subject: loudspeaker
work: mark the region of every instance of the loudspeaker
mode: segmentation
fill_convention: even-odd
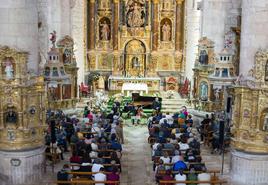
[[[219,142],[220,146],[223,146],[224,142],[224,137],[225,123],[224,121],[220,121],[219,130]]]
[[[226,112],[229,113],[230,113],[231,109],[231,97],[228,97],[227,99],[227,103]]]
[[[55,143],[56,141],[56,135],[55,124],[55,120],[51,120],[50,122],[51,134],[51,143]]]

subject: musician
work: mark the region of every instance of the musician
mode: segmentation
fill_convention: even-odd
[[[159,110],[160,112],[161,108],[161,103],[157,97],[156,97],[152,104],[152,108],[155,110]]]

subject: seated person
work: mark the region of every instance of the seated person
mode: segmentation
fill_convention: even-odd
[[[205,171],[207,171],[207,170],[205,166],[203,166],[202,170],[203,172],[199,174],[198,174],[197,178],[198,176],[198,181],[210,181],[211,179],[211,175]],[[199,183],[199,185],[210,185],[210,183]]]
[[[197,176],[195,172],[195,169],[194,168],[190,168],[189,175],[188,173],[187,180],[190,181],[197,181],[198,180]],[[191,185],[198,185],[194,183],[190,183],[192,184],[188,184]]]
[[[173,164],[183,159],[182,158],[180,151],[176,150],[174,154],[175,154],[172,158],[171,163]]]
[[[106,181],[107,179],[106,175],[102,172],[104,172],[104,168],[102,167],[98,170],[100,171],[93,176],[94,181]],[[95,183],[95,185],[105,185],[105,183]]]
[[[164,154],[165,155],[160,157],[160,159],[164,162],[162,163],[166,164],[170,163],[171,161],[169,155],[168,157],[168,152],[165,151]],[[167,165],[165,167],[166,171],[167,170],[171,168]]]
[[[80,169],[79,164],[83,163],[82,162],[82,160],[80,156],[79,157],[76,151],[73,151],[72,156],[70,158],[70,163],[75,165],[76,163],[77,165],[78,166],[73,166],[73,170],[79,170]]]
[[[179,170],[179,173],[175,175],[175,180],[178,181],[186,181],[186,175],[182,173],[184,172],[181,170]],[[187,185],[184,183],[176,183],[176,185]]]
[[[175,179],[173,178],[171,170],[167,170],[165,174],[162,178],[163,181],[171,181]],[[161,185],[170,185],[170,183],[161,183]]]
[[[99,162],[101,161],[95,160],[93,165],[92,166],[92,170],[90,171],[95,172],[99,172],[102,167],[104,170],[104,166]]]
[[[72,176],[67,173],[70,171],[69,165],[68,167],[68,164],[64,164],[62,169],[57,173],[57,180],[60,181],[68,181],[70,180]],[[64,184],[62,185],[68,185],[68,183]]]
[[[161,160],[160,158],[159,163],[155,168],[155,176],[156,182],[159,182],[160,179],[161,181],[163,174],[162,172],[165,172],[165,166],[163,160]]]
[[[84,172],[90,172],[91,170],[91,160],[87,153],[84,153],[84,155],[82,159],[81,164],[79,171]]]
[[[187,170],[187,165],[186,164],[182,159],[182,157],[180,160],[173,164],[173,171],[177,171],[182,170],[183,171]]]
[[[107,177],[107,181],[119,181],[120,179],[120,177],[118,173],[118,169],[115,167],[112,168],[112,173],[108,174]],[[106,184],[109,185],[114,185],[112,184]]]
[[[176,139],[176,135],[175,134],[171,134],[170,143],[173,144],[178,144],[178,140]]]

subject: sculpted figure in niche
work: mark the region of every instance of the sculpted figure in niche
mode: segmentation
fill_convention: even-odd
[[[144,13],[143,6],[145,2],[143,1],[135,1],[130,0],[127,4],[127,22],[130,27],[139,27],[143,25],[145,20],[144,17]]]
[[[220,89],[217,88],[214,90],[215,100],[218,101],[220,100]]]
[[[13,72],[14,72],[12,63],[8,58],[5,63],[5,68],[6,78],[8,79],[12,79],[13,77]]]
[[[163,37],[162,40],[165,41],[170,41],[171,35],[171,28],[167,21],[165,21],[164,25],[162,27],[162,33]]]
[[[101,40],[105,40],[105,41],[109,40],[110,33],[110,29],[109,26],[105,20],[104,20],[103,24],[99,25],[101,26]]]
[[[15,112],[11,110],[7,112],[6,117],[6,123],[14,123],[14,125],[17,121],[17,116]]]
[[[206,64],[204,65],[208,64],[208,55],[206,51],[207,50],[202,50],[200,51],[199,62],[201,64]]]
[[[51,34],[50,32],[51,38],[50,36],[50,40],[52,44],[53,48],[55,48],[56,38],[56,31],[54,30]]]
[[[200,92],[200,96],[201,100],[206,101],[208,97],[208,87],[206,83],[204,81],[202,84],[201,82],[200,88],[201,88]]]

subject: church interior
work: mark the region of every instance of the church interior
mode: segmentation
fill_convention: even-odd
[[[120,185],[268,185],[268,7],[268,0],[0,0],[0,185]]]

